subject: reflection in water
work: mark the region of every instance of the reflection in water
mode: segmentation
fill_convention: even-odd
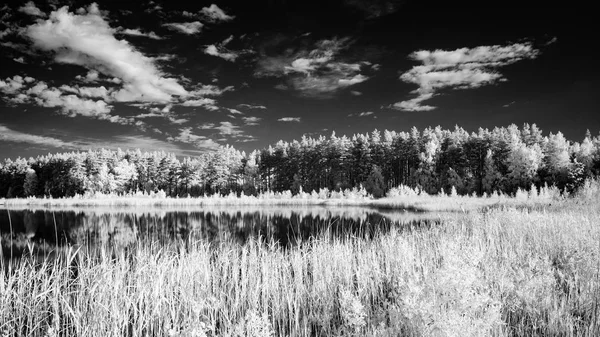
[[[137,242],[158,241],[162,243],[174,241],[207,240],[216,244],[223,241],[232,241],[242,244],[251,238],[277,243],[285,248],[307,241],[316,234],[329,236],[333,238],[362,237],[368,238],[379,232],[386,232],[393,226],[408,228],[439,221],[439,216],[434,214],[387,211],[383,213],[376,210],[358,207],[350,208],[309,207],[293,208],[269,207],[218,207],[193,210],[170,208],[137,209],[127,208],[93,208],[62,210],[35,209],[19,210],[0,210],[0,233],[2,237],[2,256],[19,256],[34,243],[38,247],[58,248],[72,245],[92,247],[106,245],[113,248],[125,248]]]

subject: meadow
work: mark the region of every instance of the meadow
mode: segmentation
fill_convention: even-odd
[[[2,265],[4,272],[0,281],[0,335],[5,336],[501,336],[597,336],[600,332],[600,196],[598,184],[589,183],[575,196],[545,196],[541,193],[518,195],[495,207],[446,213],[438,225],[424,227],[396,228],[369,239],[353,235],[332,238],[325,230],[301,244],[285,248],[267,240],[251,240],[242,245],[229,242],[210,243],[202,240],[165,242],[153,237],[141,238],[127,250],[106,245],[92,248],[68,248],[39,263],[25,257]],[[480,198],[448,196],[415,196],[411,199],[446,198],[467,205],[486,205]]]

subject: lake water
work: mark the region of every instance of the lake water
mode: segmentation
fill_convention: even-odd
[[[439,214],[383,210],[358,207],[220,207],[192,209],[178,208],[105,208],[101,207],[68,209],[0,209],[0,232],[3,258],[18,257],[35,247],[40,254],[69,246],[90,246],[107,245],[111,247],[126,247],[142,241],[163,243],[175,241],[206,240],[216,243],[224,241],[243,243],[252,238],[274,243],[286,248],[306,241],[316,234],[342,238],[353,237],[371,237],[378,232],[385,232],[394,227],[405,229],[426,226],[439,222]]]

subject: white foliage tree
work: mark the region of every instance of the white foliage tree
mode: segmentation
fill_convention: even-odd
[[[531,183],[535,181],[537,177],[537,172],[541,166],[543,158],[543,154],[539,145],[535,144],[531,146],[528,146],[524,143],[518,142],[512,147],[507,159],[508,169],[508,176],[513,185],[520,187],[527,187],[531,185]]]

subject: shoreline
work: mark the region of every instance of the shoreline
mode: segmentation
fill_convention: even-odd
[[[499,196],[482,197],[464,196],[441,196],[419,195],[415,196],[388,197],[379,199],[365,198],[305,198],[284,196],[280,197],[222,196],[179,198],[173,198],[169,197],[159,198],[148,196],[104,196],[87,198],[83,197],[52,199],[53,198],[0,199],[0,207],[7,209],[35,207],[50,208],[55,208],[71,207],[82,208],[103,206],[118,207],[202,207],[225,206],[275,206],[279,207],[298,206],[349,207],[363,207],[421,212],[441,211],[446,212],[463,212],[502,207],[540,207],[549,206],[557,199],[550,197],[538,196],[522,198]]]

